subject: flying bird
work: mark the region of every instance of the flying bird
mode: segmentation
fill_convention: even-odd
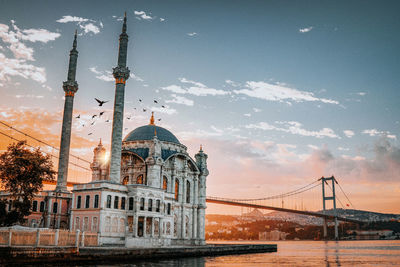
[[[95,124],[95,121],[94,121],[90,124],[93,125]]]
[[[142,99],[139,99],[139,102],[142,102]]]
[[[104,122],[109,122],[111,120],[107,120]]]
[[[132,119],[131,118],[131,116],[127,117],[128,120]]]
[[[79,119],[80,118],[80,114],[75,118]]]
[[[155,101],[153,102],[157,104],[159,102],[157,100],[153,100]]]
[[[136,107],[133,109],[136,110]]]
[[[101,117],[105,112],[106,111],[102,111],[101,113],[100,111],[99,117]]]
[[[94,119],[97,115],[96,114],[92,116],[92,119]]]
[[[146,109],[143,109],[143,112],[146,112]]]
[[[87,134],[90,135],[92,135],[92,133]]]
[[[161,121],[161,118],[159,118],[158,121]]]
[[[162,104],[162,108],[165,108],[164,104],[163,106]]]
[[[101,106],[106,103],[110,101],[103,101],[96,98],[95,99],[99,104],[99,106]]]

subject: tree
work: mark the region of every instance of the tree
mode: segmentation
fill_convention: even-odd
[[[12,201],[12,209],[6,212],[6,199],[1,200],[0,207],[0,226],[8,226],[17,223],[24,223],[24,217],[30,214],[31,204],[34,197],[43,187],[43,181],[53,181],[56,173],[53,169],[53,165],[50,156],[43,154],[39,149],[33,150],[27,147],[26,141],[19,141],[8,146],[7,150],[0,155],[0,180],[2,189],[9,193],[10,200]]]

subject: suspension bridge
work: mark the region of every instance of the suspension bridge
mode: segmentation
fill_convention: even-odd
[[[323,234],[326,239],[327,235],[327,221],[333,221],[335,229],[335,238],[338,239],[338,221],[361,224],[366,222],[350,218],[342,217],[337,214],[337,209],[336,204],[339,203],[343,209],[350,206],[355,209],[347,194],[334,176],[330,177],[322,177],[306,185],[290,191],[283,193],[266,197],[241,199],[235,198],[225,198],[213,196],[208,196],[205,202],[215,204],[226,205],[244,208],[249,208],[263,210],[269,210],[316,217],[323,219]],[[49,155],[53,162],[54,166],[58,166],[58,154],[59,150],[56,146],[43,141],[35,137],[28,132],[19,130],[4,122],[0,121],[0,135],[12,142],[26,140],[28,146],[34,149],[39,148],[44,154]],[[71,159],[69,163],[69,180],[67,186],[72,186],[76,184],[89,182],[91,177],[90,161],[70,153]],[[316,207],[312,210],[305,208],[303,204],[303,199],[299,197],[308,194],[314,190],[314,202],[322,203],[322,207]],[[341,194],[344,198],[339,197],[335,189],[338,185]],[[331,211],[327,211],[327,203],[332,207]],[[55,185],[55,182],[48,182],[46,184]],[[0,144],[4,150],[6,144]],[[292,197],[291,206],[288,203]]]

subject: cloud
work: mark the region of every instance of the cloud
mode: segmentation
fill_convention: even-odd
[[[35,66],[26,62],[25,60],[21,59],[12,59],[8,58],[2,53],[0,53],[0,81],[10,81],[12,76],[16,76],[21,77],[25,79],[31,79],[37,82],[42,83],[46,83],[46,73],[44,68]]]
[[[257,113],[262,111],[262,110],[257,108],[253,108],[253,111]]]
[[[357,94],[361,96],[364,96],[368,93],[364,92],[358,92]]]
[[[140,77],[136,75],[132,72],[130,72],[130,77],[136,81],[143,82],[145,81]]]
[[[234,90],[234,93],[239,94],[243,94],[252,97],[266,100],[271,101],[277,101],[281,102],[288,101],[300,102],[307,101],[319,101],[324,103],[335,104],[339,104],[339,102],[334,100],[322,98],[315,97],[313,93],[305,91],[301,91],[297,89],[288,87],[283,84],[271,84],[264,82],[247,81],[246,84],[245,89]]]
[[[190,32],[192,33],[187,33],[188,36],[193,37],[199,35],[195,32]]]
[[[236,87],[240,86],[240,84],[228,79],[229,80],[225,80],[225,84],[226,83],[234,87]]]
[[[162,22],[166,20],[164,18],[160,18],[160,22]]]
[[[86,34],[91,33],[96,34],[100,33],[100,28],[103,28],[103,24],[100,20],[99,22],[95,20],[86,18],[78,17],[69,15],[65,15],[67,16],[64,16],[60,19],[56,20],[56,22],[61,23],[68,23],[73,22],[71,23],[76,23],[83,32],[83,34]]]
[[[348,148],[338,147],[338,150],[343,151],[348,151],[351,149]]]
[[[189,106],[193,106],[194,105],[194,101],[182,96],[179,96],[175,94],[172,94],[173,99],[164,101],[167,103],[173,103],[185,105]]]
[[[45,97],[42,95],[33,95],[29,94],[27,95],[15,95],[16,98],[33,98],[40,99]]]
[[[397,139],[397,136],[392,134],[388,131],[382,131],[375,129],[367,129],[361,132],[364,134],[367,134],[372,137],[377,136],[385,136],[390,139]]]
[[[349,130],[344,130],[343,133],[344,133],[346,137],[350,138],[354,136],[355,134],[353,131]]]
[[[311,31],[314,27],[312,26],[308,27],[299,29],[299,32],[302,33],[306,33]]]
[[[165,106],[165,108],[159,107],[152,107],[150,108],[152,112],[153,111],[158,113],[162,113],[170,115],[177,113],[178,112],[174,109],[169,107],[170,106]]]
[[[98,71],[96,67],[90,67],[89,70],[94,73],[96,74],[96,78],[103,81],[110,82],[114,81],[115,79],[112,74],[111,71]]]
[[[83,30],[85,34],[92,32],[93,34],[97,34],[100,33],[100,28],[95,25],[92,23],[89,23],[85,24],[80,24],[79,27]]]
[[[77,22],[81,23],[84,22],[88,22],[89,20],[90,19],[79,17],[74,16],[66,15],[68,16],[64,16],[60,19],[56,20],[56,22],[63,23],[73,22]]]
[[[147,15],[145,11],[136,11],[135,9],[134,14],[135,14],[137,19],[141,20],[141,19],[150,21],[154,19],[154,17],[152,17],[149,15]]]
[[[298,122],[294,121],[277,121],[276,124],[279,124],[285,126],[285,128],[275,126],[270,124],[266,122],[260,122],[256,124],[250,124],[245,126],[245,128],[250,129],[259,129],[267,131],[270,130],[280,131],[297,135],[314,137],[319,138],[329,137],[330,138],[340,138],[339,136],[335,134],[333,130],[329,128],[324,128],[318,131],[312,131],[302,128],[302,124]]]
[[[34,51],[33,48],[26,46],[22,41],[35,42],[39,42],[46,43],[52,41],[61,36],[59,33],[51,32],[45,29],[26,29],[22,30],[18,28],[14,21],[12,19],[11,23],[14,30],[11,30],[9,26],[4,24],[0,24],[0,39],[5,43],[9,44],[8,48],[10,49],[16,59],[23,59],[33,61],[35,60],[33,56]]]
[[[187,78],[179,78],[180,83],[189,84],[192,86],[187,86],[185,87],[177,85],[172,85],[164,87],[161,87],[161,89],[173,92],[177,94],[189,94],[199,96],[205,96],[210,95],[214,96],[219,95],[226,95],[230,93],[227,91],[211,88],[210,88],[203,84],[202,83],[186,79]]]
[[[251,117],[251,114],[249,113],[244,113],[246,114],[242,114],[247,117]]]

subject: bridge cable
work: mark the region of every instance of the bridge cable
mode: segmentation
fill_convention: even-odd
[[[352,202],[350,200],[347,195],[344,191],[341,186],[336,179],[335,177],[335,179],[336,181],[339,186],[340,189],[347,199],[352,206],[354,210],[355,209],[356,209]]]
[[[13,140],[17,141],[18,142],[23,140],[20,140],[11,136],[0,131],[0,135],[1,134]],[[79,167],[86,170],[91,171],[91,170],[83,166],[70,162],[69,164],[73,165],[77,167]],[[40,151],[43,153],[50,156],[51,157],[55,157],[53,158],[59,159],[59,157],[57,156],[55,156],[47,152],[43,151]],[[25,144],[28,146],[35,149],[39,149],[38,148],[28,144]]]
[[[28,134],[15,128],[14,127],[7,124],[2,121],[0,121],[0,124],[2,124],[7,127],[22,134],[35,140],[38,142],[50,147],[58,151],[59,151],[59,149],[43,141]],[[91,162],[82,158],[79,157],[72,154],[70,154],[70,156],[76,158],[85,162],[91,164]]]

